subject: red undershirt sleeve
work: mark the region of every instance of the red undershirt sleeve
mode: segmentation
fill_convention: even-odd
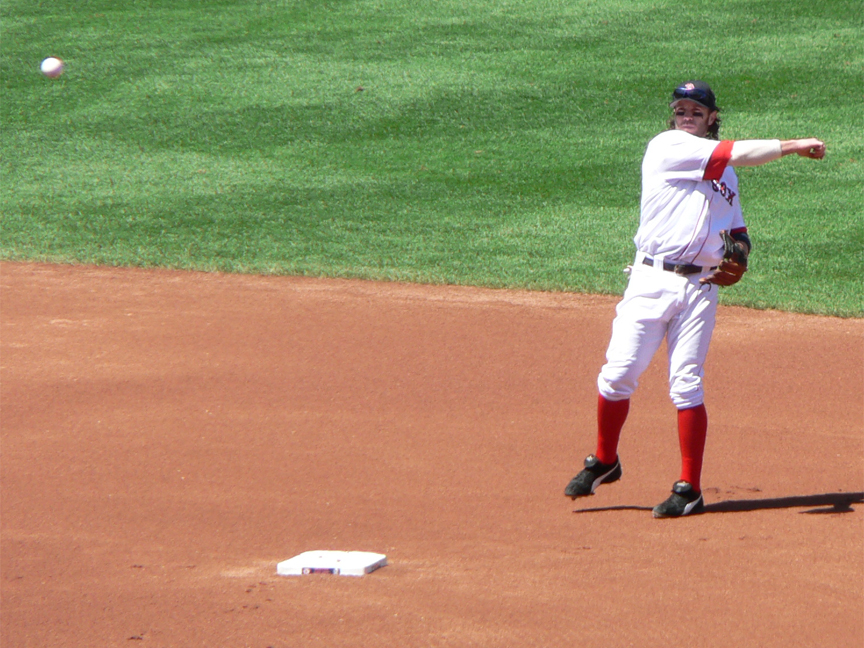
[[[731,158],[733,142],[732,140],[722,140],[714,150],[709,160],[703,175],[703,180],[720,180]]]

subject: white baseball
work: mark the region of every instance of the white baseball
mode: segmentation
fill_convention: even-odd
[[[41,70],[44,75],[51,78],[59,77],[64,72],[64,63],[60,58],[50,57],[42,61],[41,66]]]

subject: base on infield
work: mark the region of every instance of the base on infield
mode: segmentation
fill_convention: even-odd
[[[386,556],[382,554],[354,551],[308,551],[281,562],[277,566],[277,574],[285,576],[292,576],[325,573],[347,576],[363,576],[387,564]]]

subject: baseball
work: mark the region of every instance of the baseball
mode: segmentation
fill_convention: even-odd
[[[64,70],[64,63],[60,58],[50,57],[42,61],[41,66],[41,70],[44,75],[50,78],[55,78],[60,76]]]

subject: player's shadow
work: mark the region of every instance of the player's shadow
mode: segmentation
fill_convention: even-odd
[[[803,508],[808,509],[799,513],[809,514],[844,513],[853,512],[852,504],[864,503],[864,492],[853,492],[849,493],[832,493],[817,495],[784,497],[780,498],[749,500],[730,500],[706,504],[704,513],[728,513],[789,508]]]
[[[849,493],[832,493],[817,495],[784,497],[780,498],[737,500],[730,500],[711,503],[705,505],[703,514],[749,512],[761,510],[801,508],[809,509],[799,512],[803,514],[832,514],[853,512],[852,504],[864,503],[864,492],[851,492]],[[583,513],[628,510],[651,511],[653,507],[635,506],[626,506],[617,506],[577,509],[572,513]]]

